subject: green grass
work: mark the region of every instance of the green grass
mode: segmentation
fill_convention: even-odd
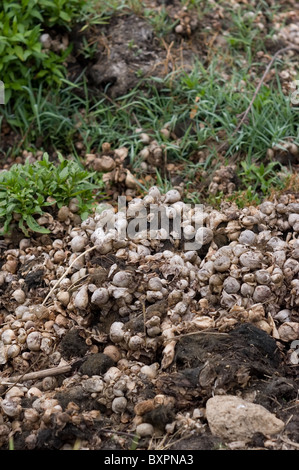
[[[27,132],[29,127],[28,141],[32,141],[41,134],[49,134],[53,145],[69,145],[75,134],[79,134],[88,150],[92,147],[99,149],[104,141],[110,141],[116,145],[129,145],[138,151],[138,136],[134,130],[140,125],[146,131],[151,131],[158,141],[165,144],[170,158],[185,159],[193,149],[204,145],[209,138],[217,138],[218,131],[225,131],[229,140],[238,122],[237,116],[246,110],[254,91],[254,87],[246,78],[243,72],[233,69],[231,81],[222,78],[215,66],[217,59],[206,71],[199,62],[194,68],[191,74],[172,74],[164,79],[144,80],[142,91],[141,84],[126,95],[111,101],[102,94],[95,99],[90,97],[85,82],[76,85],[85,92],[84,96],[76,95],[76,87],[68,84],[60,94],[49,98],[45,97],[40,88],[35,95],[32,89],[26,87],[27,96],[26,100],[31,106],[30,113],[24,114],[23,98],[19,100],[14,110],[7,108],[3,114],[10,124]],[[273,84],[270,88],[263,86],[254,104],[248,123],[231,142],[229,154],[238,151],[243,151],[257,159],[263,156],[267,148],[290,137],[297,139],[296,109],[292,107],[289,98],[283,95],[282,91]],[[165,139],[160,132],[167,122],[173,129],[179,124],[187,124],[186,132],[179,142]],[[245,90],[238,89],[238,84],[242,79],[245,83]],[[190,114],[195,107],[197,114],[190,120]]]
[[[148,21],[153,28],[155,32],[158,37],[164,37],[174,30],[175,26],[179,23],[179,19],[172,20],[169,15],[166,8],[163,5],[158,11],[154,9],[146,8],[144,11],[144,16]]]
[[[4,108],[1,122],[5,119],[13,129],[21,135],[20,143],[10,151],[15,156],[24,148],[28,150],[58,151],[65,155],[72,154],[79,164],[81,157],[77,151],[76,143],[81,142],[85,153],[100,152],[104,142],[109,142],[113,148],[124,146],[128,147],[131,166],[138,176],[142,176],[139,153],[143,147],[136,129],[140,127],[164,146],[168,162],[177,162],[183,165],[182,173],[191,190],[194,172],[206,172],[210,175],[220,162],[217,148],[223,143],[227,144],[226,154],[222,156],[228,164],[234,158],[239,164],[238,175],[249,197],[257,190],[266,195],[270,186],[278,184],[278,180],[275,176],[277,169],[265,163],[266,150],[292,140],[298,146],[298,107],[292,106],[289,96],[284,95],[278,74],[284,65],[283,56],[276,63],[276,77],[261,88],[246,121],[238,132],[233,134],[241,115],[247,108],[258,84],[252,80],[252,72],[261,77],[266,65],[260,62],[256,54],[258,50],[264,50],[264,38],[272,35],[271,29],[261,33],[256,24],[256,15],[259,10],[271,21],[275,20],[275,14],[281,6],[268,7],[267,1],[262,0],[254,5],[243,5],[233,10],[223,1],[224,11],[230,22],[226,37],[228,47],[216,51],[209,62],[197,60],[189,73],[178,70],[163,78],[140,78],[139,84],[125,95],[112,100],[109,96],[109,85],[103,93],[89,89],[83,72],[75,84],[61,78],[60,93],[49,93],[43,82],[37,87],[28,76],[26,84],[22,86],[22,94]],[[163,6],[156,11],[145,7],[141,2],[115,0],[111,2],[92,3],[93,13],[86,11],[82,13],[83,31],[87,23],[96,24],[108,22],[111,15],[132,12],[144,16],[152,25],[158,38],[172,31],[174,25]],[[202,16],[204,11],[209,11],[209,2],[192,1],[182,3],[190,10]],[[160,133],[167,122],[172,132],[183,129],[178,139],[167,138]],[[162,187],[169,187],[170,183],[159,169],[155,178]],[[83,48],[84,57],[92,57],[96,50],[85,41]],[[205,161],[196,163],[190,160],[199,151],[205,151]]]
[[[202,169],[207,170],[217,154],[215,146],[221,143],[219,132],[225,133],[228,144],[227,157],[237,154],[249,162],[262,161],[265,157],[267,149],[291,139],[298,144],[297,109],[292,107],[288,97],[283,94],[278,80],[268,87],[263,86],[255,101],[247,123],[243,125],[237,135],[232,135],[238,122],[237,116],[246,110],[255,89],[247,78],[246,71],[236,69],[231,71],[231,81],[222,76],[216,58],[206,70],[198,61],[191,74],[174,73],[162,79],[141,81],[139,86],[133,89],[126,95],[111,101],[103,94],[91,98],[85,80],[75,86],[67,84],[60,94],[45,98],[41,88],[35,94],[31,88],[26,87],[27,101],[30,105],[30,112],[25,113],[23,103],[26,96],[21,96],[14,111],[7,106],[4,115],[7,121],[26,136],[24,146],[32,144],[39,136],[43,136],[42,150],[46,150],[50,144],[58,151],[76,154],[75,141],[82,141],[87,153],[100,151],[103,142],[110,142],[114,148],[121,146],[128,147],[132,166],[137,171],[140,164],[138,153],[143,146],[135,129],[140,126],[146,131],[150,132],[157,141],[165,146],[168,161],[185,162],[187,172],[190,165],[190,154],[204,148],[208,155]],[[167,139],[160,132],[166,123],[170,123],[170,128],[174,130],[181,124],[187,128],[179,140]],[[242,80],[244,85],[244,91],[238,86]]]
[[[274,184],[278,184],[275,168],[279,167],[280,169],[281,165],[276,162],[272,162],[266,166],[262,163],[258,166],[254,164],[248,165],[244,160],[241,164],[243,170],[240,174],[245,184],[254,185],[253,189],[256,190],[260,187],[262,192],[265,193],[267,192],[269,187],[270,187]]]

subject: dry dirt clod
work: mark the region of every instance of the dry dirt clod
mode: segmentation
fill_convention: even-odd
[[[84,375],[92,376],[97,375],[101,375],[105,373],[108,369],[114,365],[114,361],[108,356],[106,354],[98,353],[87,357],[87,358],[79,368],[79,371]]]

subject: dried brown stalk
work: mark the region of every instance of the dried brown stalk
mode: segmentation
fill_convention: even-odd
[[[15,384],[19,382],[23,382],[29,380],[35,380],[51,376],[53,376],[67,373],[71,371],[72,367],[71,365],[63,365],[65,366],[60,366],[48,369],[40,370],[42,371],[30,372],[22,375],[9,377],[4,381],[0,383],[3,384],[11,384],[11,383]]]

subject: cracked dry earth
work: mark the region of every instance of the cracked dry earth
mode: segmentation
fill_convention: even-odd
[[[80,449],[103,450],[154,449],[158,450],[255,449],[298,449],[298,348],[299,332],[298,301],[299,243],[299,201],[292,195],[283,195],[276,201],[266,201],[259,206],[239,209],[233,204],[224,204],[220,211],[204,205],[199,213],[183,202],[177,189],[162,194],[153,186],[143,198],[135,198],[127,204],[126,215],[109,205],[100,206],[93,216],[78,224],[74,202],[58,211],[56,219],[48,213],[42,221],[52,234],[25,238],[16,233],[3,244],[1,255],[0,361],[1,365],[0,397],[0,449],[8,449],[9,439],[13,438],[14,448],[23,450],[72,449],[79,443]],[[135,239],[118,239],[116,229],[129,227],[142,209],[147,213],[146,224]],[[154,206],[169,219],[169,238],[160,229],[154,233],[149,225]],[[183,217],[179,239],[174,230],[176,213]],[[203,245],[186,251],[186,243],[193,239]],[[104,222],[111,228],[104,231]]]

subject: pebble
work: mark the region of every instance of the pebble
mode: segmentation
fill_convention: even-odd
[[[65,291],[61,291],[57,294],[57,298],[58,300],[62,305],[66,307],[68,304],[70,300],[70,296],[69,292]]]
[[[154,433],[154,427],[149,423],[140,423],[136,428],[136,434],[141,437],[148,437],[153,435]]]
[[[276,417],[275,415],[262,406],[244,400],[236,396],[230,395],[223,396],[219,395],[209,399],[206,404],[206,416],[210,430],[215,435],[229,442],[241,440],[247,442],[252,438],[255,433],[261,433],[265,435],[274,435],[280,433],[284,428],[284,422]]]
[[[34,332],[29,333],[26,340],[27,346],[29,350],[34,351],[39,351],[40,349],[40,348],[42,337],[41,333],[36,331],[32,331]]]
[[[297,340],[299,340],[299,323],[296,322],[286,321],[281,325],[279,326],[278,330],[279,336],[282,341],[287,342]]]
[[[116,397],[112,402],[112,409],[115,413],[119,414],[124,412],[127,406],[127,399],[124,397]]]
[[[97,393],[102,392],[104,387],[104,383],[100,376],[92,376],[91,378],[87,379],[82,382],[83,389],[90,393]]]
[[[87,238],[79,235],[76,235],[71,241],[71,248],[74,253],[85,251],[84,250],[88,240]]]
[[[158,366],[157,364],[153,364],[149,366],[146,365],[142,367],[141,366],[140,373],[146,375],[149,379],[153,379],[157,376]]]
[[[110,357],[114,362],[118,362],[121,358],[121,353],[119,349],[115,346],[113,345],[109,345],[104,348],[103,353]]]
[[[22,304],[24,303],[26,299],[26,295],[24,291],[21,289],[16,289],[18,290],[14,291],[12,295],[15,300],[20,304]]]

